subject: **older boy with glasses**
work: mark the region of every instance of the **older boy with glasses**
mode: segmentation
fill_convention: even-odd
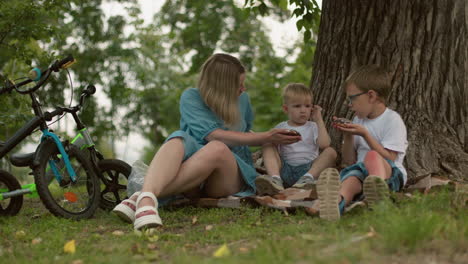
[[[356,114],[352,122],[347,122],[340,118],[334,117],[334,127],[343,133],[342,158],[343,163],[347,165],[354,164],[347,167],[339,173],[336,169],[327,169],[322,172],[317,185],[317,190],[320,202],[320,217],[329,220],[338,220],[344,211],[345,206],[349,204],[363,193],[369,206],[389,196],[389,189],[393,191],[399,191],[405,184],[407,177],[403,162],[408,144],[405,124],[399,114],[386,106],[386,101],[391,89],[391,83],[387,72],[381,67],[374,65],[367,65],[358,69],[349,76],[344,84],[348,105]]]

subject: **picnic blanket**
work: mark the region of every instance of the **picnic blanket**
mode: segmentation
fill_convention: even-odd
[[[191,200],[185,198],[176,200],[166,205],[171,207],[190,206],[208,208],[229,208],[258,207],[263,206],[283,211],[286,214],[299,210],[303,210],[308,214],[314,216],[319,214],[319,202],[316,191],[293,188],[288,188],[273,196],[259,196],[237,197],[232,196],[217,199],[211,198],[202,198]],[[429,175],[412,181],[412,183],[404,188],[402,192],[397,193],[398,197],[403,198],[410,198],[413,192],[420,192],[426,194],[432,190],[447,185],[452,186],[457,195],[459,201],[464,207],[468,199],[468,184],[453,181],[443,178]],[[366,206],[365,202],[360,201],[348,206],[344,211],[349,211],[356,207]]]

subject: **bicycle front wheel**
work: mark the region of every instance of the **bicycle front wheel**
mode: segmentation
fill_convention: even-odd
[[[70,163],[77,177],[73,180],[64,164],[62,157],[55,143],[51,144],[49,143],[46,147],[40,148],[39,159],[39,165],[34,170],[34,176],[38,193],[45,206],[50,212],[56,216],[77,220],[91,217],[98,207],[100,198],[100,190],[99,181],[86,155],[77,147],[71,144],[66,146],[66,151],[69,157]],[[53,167],[55,167],[55,174]]]
[[[20,210],[22,206],[23,202],[23,195],[21,195],[9,198],[4,198],[1,193],[5,193],[21,189],[21,187],[19,183],[15,177],[6,171],[0,169],[0,216],[13,216],[17,214]]]
[[[131,166],[125,162],[120,160],[114,159],[105,159],[99,161],[98,165],[101,176],[102,183],[101,194],[100,207],[105,210],[111,210],[123,200],[127,198],[127,188],[128,178],[131,172]]]

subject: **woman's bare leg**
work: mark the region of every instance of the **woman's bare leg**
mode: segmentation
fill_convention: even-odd
[[[181,139],[173,139],[165,143],[155,156],[148,170],[143,187],[142,192],[152,192],[158,197],[163,197],[192,190],[206,180],[205,187],[205,191],[209,196],[216,197],[226,196],[237,192],[241,189],[243,181],[238,170],[237,163],[234,156],[228,147],[224,143],[217,141],[211,141],[188,159],[182,163],[183,153],[184,155],[183,143]],[[141,206],[151,205],[151,199],[146,198],[141,201]]]

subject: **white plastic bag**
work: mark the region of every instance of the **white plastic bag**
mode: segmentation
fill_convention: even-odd
[[[144,178],[148,169],[148,165],[147,165],[140,160],[136,160],[132,165],[132,169],[128,179],[127,190],[127,194],[130,198],[132,194],[142,189]]]

